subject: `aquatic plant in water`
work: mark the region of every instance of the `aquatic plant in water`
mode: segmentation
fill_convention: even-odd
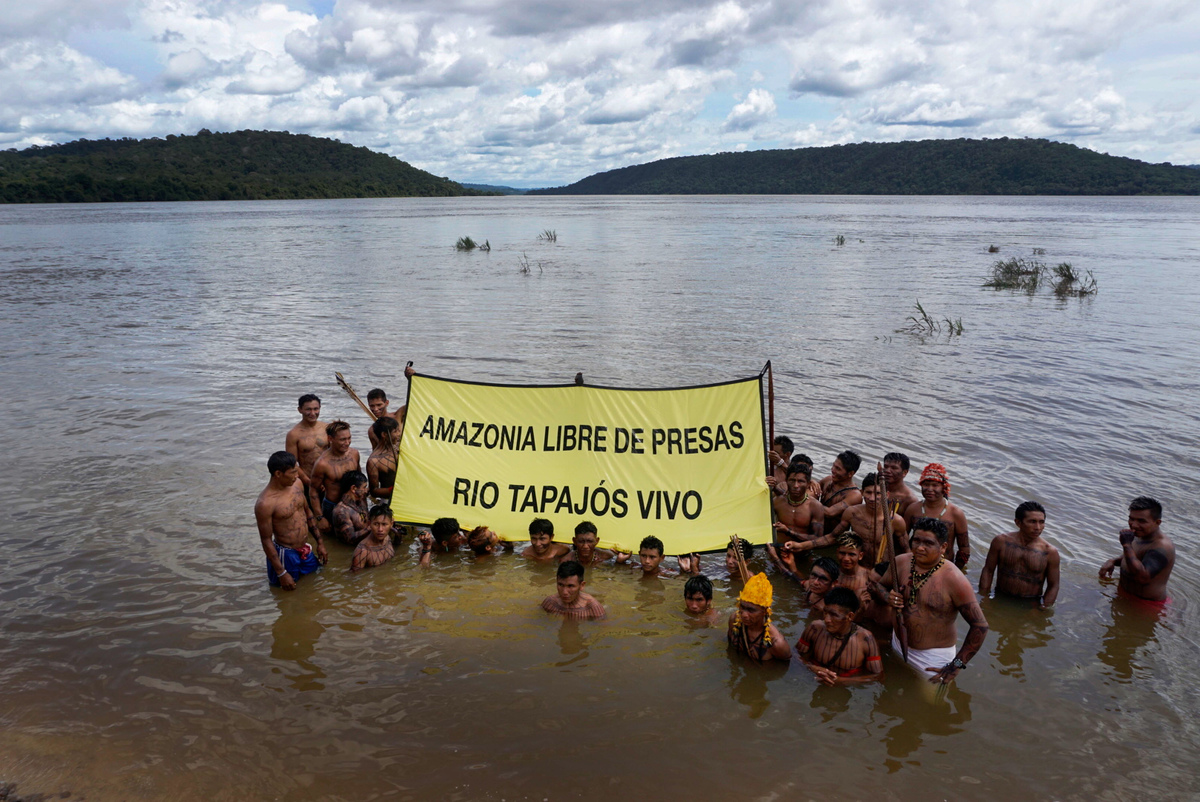
[[[469,251],[477,249],[485,252],[489,252],[491,248],[489,241],[485,240],[481,245],[468,236],[458,238],[455,246],[458,251]]]
[[[998,290],[1005,289],[1022,290],[1032,296],[1044,282],[1052,282],[1053,293],[1060,298],[1089,296],[1097,293],[1097,284],[1091,271],[1077,272],[1070,263],[1061,263],[1052,269],[1039,260],[1014,257],[993,263],[990,277],[984,283],[984,287]],[[1039,248],[1035,252],[1045,252]]]
[[[898,329],[896,333],[906,333],[921,336],[931,336],[945,333],[948,337],[959,336],[963,334],[963,325],[961,317],[956,319],[946,317],[939,320],[930,315],[918,299],[915,306],[915,314],[908,317],[909,325],[902,329]]]
[[[1082,297],[1095,294],[1098,288],[1091,270],[1082,273],[1077,272],[1070,263],[1061,263],[1053,269],[1055,280],[1053,290],[1055,295],[1060,298],[1073,297]]]
[[[518,258],[518,272],[524,275],[531,275],[531,264],[526,253],[522,252],[521,257]],[[542,264],[539,260],[536,265],[540,274],[544,272]]]
[[[1021,289],[1032,294],[1038,289],[1046,271],[1046,265],[1038,260],[1014,257],[1006,260],[1000,260],[994,263],[990,278],[984,283],[985,287],[998,290],[1003,289]]]
[[[545,229],[537,238],[539,241],[543,241],[553,243],[557,243],[557,235],[556,230]]]

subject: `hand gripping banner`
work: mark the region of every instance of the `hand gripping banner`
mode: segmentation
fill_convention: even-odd
[[[397,520],[427,524],[441,517],[454,517],[465,530],[485,524],[510,541],[526,539],[530,520],[541,517],[553,521],[556,541],[569,542],[578,523],[589,520],[598,527],[601,545],[635,552],[642,538],[652,534],[663,540],[667,555],[724,549],[733,533],[758,545],[771,538],[770,492],[765,483],[765,449],[761,376],[714,385],[660,390],[634,390],[581,385],[521,386],[461,382],[417,374],[411,378],[392,505]]]

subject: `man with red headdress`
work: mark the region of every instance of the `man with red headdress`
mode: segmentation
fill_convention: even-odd
[[[950,484],[946,468],[939,463],[929,463],[922,472],[920,482],[922,500],[910,504],[902,514],[910,532],[915,519],[926,517],[941,521],[946,524],[950,534],[945,543],[945,556],[951,557],[952,548],[956,549],[953,555],[955,566],[964,570],[970,558],[970,549],[966,516],[962,509],[950,501]]]

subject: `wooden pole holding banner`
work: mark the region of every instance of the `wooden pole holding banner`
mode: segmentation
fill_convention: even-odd
[[[773,373],[772,365],[770,360],[768,360],[765,367],[768,378],[768,409],[769,431],[769,441],[768,445],[769,449],[774,447],[775,437],[774,396]]]
[[[372,421],[376,420],[376,416],[370,409],[360,398],[350,385],[346,381],[340,372],[335,372],[335,377],[338,384],[363,411],[369,416]]]

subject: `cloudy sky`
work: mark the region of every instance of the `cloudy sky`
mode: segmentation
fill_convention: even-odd
[[[456,180],[527,186],[559,185],[605,169],[679,155],[868,141],[970,137],[1045,137],[1154,162],[1200,163],[1200,4],[1190,0],[725,0],[101,0],[3,0],[0,4],[0,148],[108,137],[141,137],[250,128],[309,133],[377,149]]]

